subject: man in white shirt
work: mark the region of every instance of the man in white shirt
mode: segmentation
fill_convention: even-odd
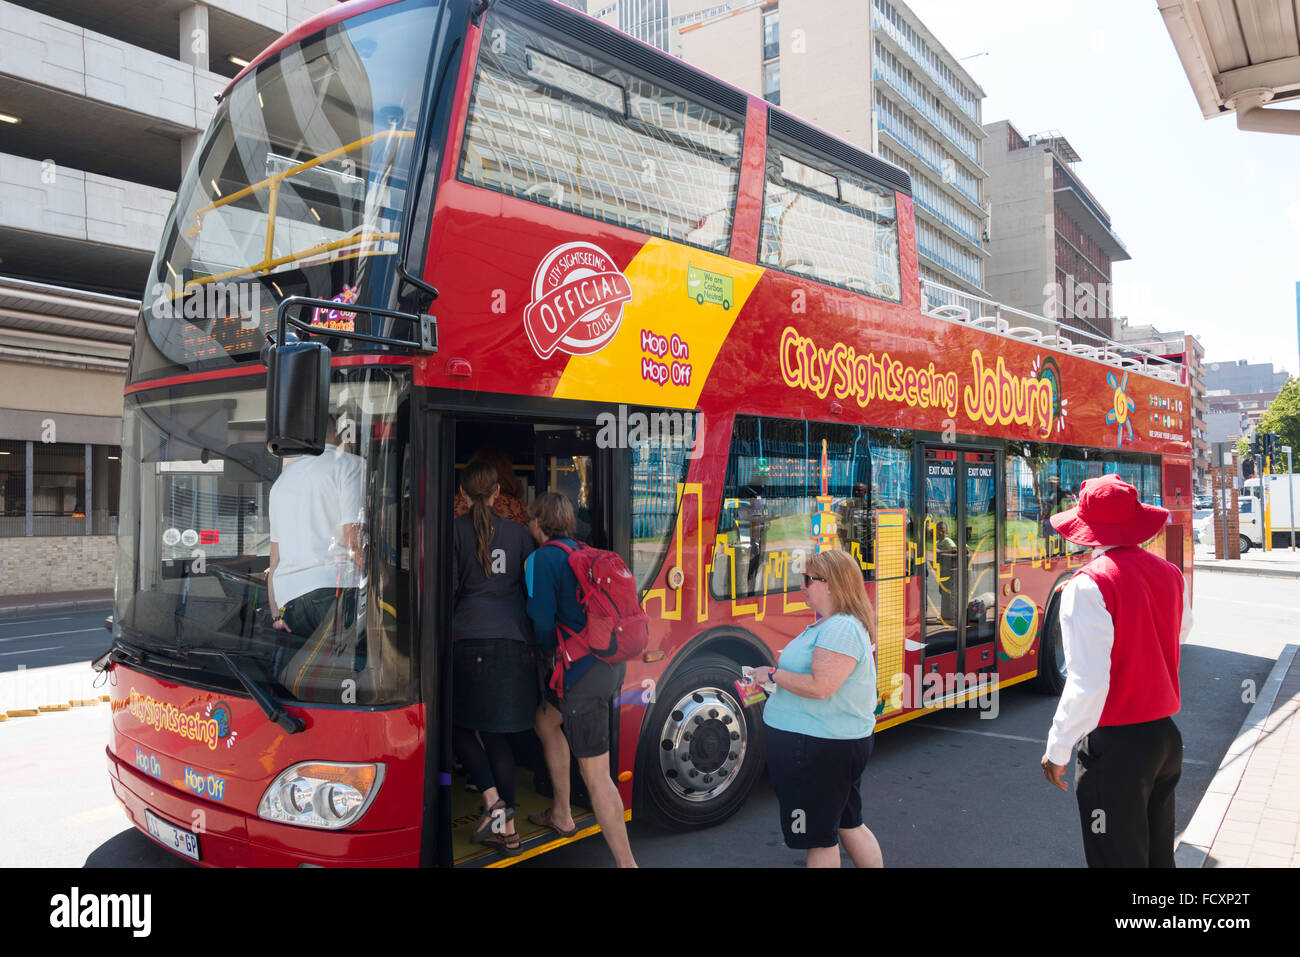
[[[1158,533],[1168,520],[1167,510],[1139,502],[1135,489],[1112,474],[1085,481],[1076,507],[1051,517],[1051,523],[1068,541],[1093,547],[1093,558],[1061,591],[1059,619],[1068,675],[1041,762],[1046,779],[1061,791],[1069,788],[1062,778],[1075,744],[1080,743],[1075,784],[1088,866],[1173,866],[1174,792],[1181,773],[1182,741],[1172,717],[1179,710],[1178,663],[1180,645],[1190,631],[1192,619],[1182,570],[1138,546]]]
[[[340,413],[333,413],[327,430],[325,450],[318,456],[297,456],[286,461],[270,492],[269,510],[271,547],[268,580],[272,606],[276,608],[275,627],[286,634],[285,647],[291,650],[301,646],[332,614],[336,628],[350,628],[355,618],[358,590],[364,565],[364,460],[341,447],[336,425]]]

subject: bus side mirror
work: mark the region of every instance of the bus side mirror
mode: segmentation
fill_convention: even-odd
[[[303,454],[318,455],[324,451],[327,422],[331,350],[322,343],[311,341],[300,341],[290,335],[282,345],[268,344],[263,351],[263,358],[267,367],[266,406],[266,446],[271,455],[288,456]]]

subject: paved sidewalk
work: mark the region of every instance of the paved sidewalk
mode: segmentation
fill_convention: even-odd
[[[1288,546],[1276,548],[1266,552],[1258,548],[1253,548],[1238,560],[1215,559],[1212,546],[1196,545],[1194,552],[1194,570],[1223,572],[1271,577],[1300,579],[1300,547],[1293,553]]]
[[[1300,653],[1300,645],[1288,644],[1258,694],[1256,701],[1190,822],[1175,853],[1178,867],[1300,867]]]
[[[102,610],[111,611],[113,592],[112,588],[78,591],[68,591],[21,595],[0,595],[0,621],[9,618],[39,615],[59,609],[81,611]]]

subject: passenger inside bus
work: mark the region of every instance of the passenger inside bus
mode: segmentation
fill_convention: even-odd
[[[450,509],[458,516],[466,513],[470,504],[461,493],[462,478],[471,462],[488,462],[497,469],[501,492],[491,506],[494,514],[513,521],[516,510],[524,513],[522,525],[527,523],[526,507],[541,493],[554,490],[570,497],[578,520],[577,539],[594,546],[608,548],[601,488],[609,469],[599,463],[602,452],[596,447],[594,430],[577,426],[545,425],[525,422],[477,420],[457,427],[456,455],[457,493]],[[550,832],[529,822],[528,817],[546,811],[553,794],[540,741],[532,728],[505,734],[514,764],[512,827],[523,842]],[[468,769],[458,762],[452,777],[452,858],[458,863],[490,863],[514,851],[514,841],[472,840],[483,825],[485,805]],[[590,802],[575,760],[571,767],[571,802],[580,827],[590,826]],[[460,711],[456,687],[451,688],[453,713]],[[494,768],[503,766],[499,753],[492,763]],[[506,798],[510,787],[500,787],[501,797]],[[543,672],[539,685],[550,675]]]
[[[327,423],[324,453],[318,456],[303,455],[287,460],[269,495],[270,557],[267,579],[274,626],[278,633],[274,667],[281,683],[295,696],[304,684],[312,682],[321,657],[319,647],[328,641],[336,654],[339,645],[350,644],[354,657],[352,670],[359,671],[365,655],[356,626],[359,591],[365,586],[364,495],[365,463],[349,450],[355,441],[356,418],[337,408]]]

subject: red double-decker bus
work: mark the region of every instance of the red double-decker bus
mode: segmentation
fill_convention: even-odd
[[[177,853],[205,865],[508,864],[468,841],[481,806],[454,765],[450,745],[451,528],[458,470],[484,445],[506,450],[525,498],[556,489],[573,499],[583,539],[622,554],[639,582],[652,636],[611,707],[611,770],[630,814],[677,827],[709,826],[732,815],[752,788],[764,757],[761,712],[740,706],[733,683],[744,667],[765,664],[812,619],[798,591],[807,554],[842,547],[858,559],[874,610],[880,729],[1026,681],[1058,693],[1064,677],[1053,589],[1084,561],[1047,524],[1089,476],[1117,471],[1173,516],[1151,547],[1191,573],[1189,395],[1180,366],[919,279],[910,178],[901,170],[563,6],[539,0],[356,0],[315,18],[271,46],[227,87],[175,202],[141,311],[125,402],[122,496],[113,649],[104,659],[114,706],[108,762],[113,788],[134,824]],[[311,634],[285,639],[268,592],[273,520],[318,505],[344,516],[327,562],[335,597]],[[326,439],[362,491],[350,507],[295,500],[294,482]],[[548,803],[530,772],[545,768],[528,733],[519,737],[520,821]],[[523,828],[524,857],[564,842]],[[597,831],[590,813],[580,816],[580,837]]]

